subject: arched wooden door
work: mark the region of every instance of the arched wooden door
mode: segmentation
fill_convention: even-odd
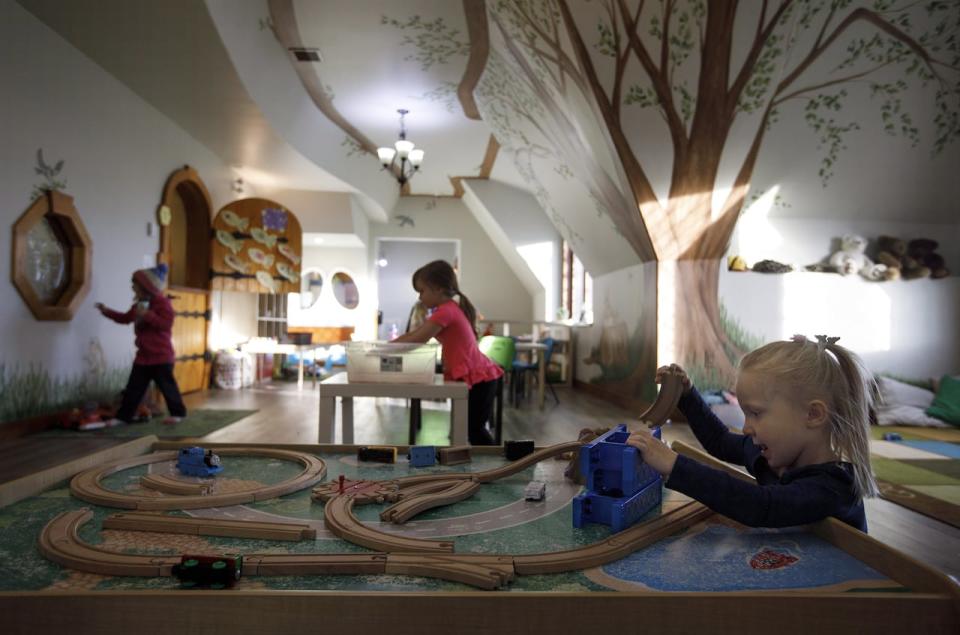
[[[168,177],[158,212],[158,220],[160,227],[160,249],[157,260],[168,265],[169,294],[176,314],[173,330],[173,343],[176,355],[174,374],[182,394],[205,389],[209,384],[211,358],[207,346],[209,325],[210,259],[210,245],[212,204],[208,191],[196,171],[188,165]]]

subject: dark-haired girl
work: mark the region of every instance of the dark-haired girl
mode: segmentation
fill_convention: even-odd
[[[465,382],[469,388],[468,407],[468,426],[469,442],[474,445],[493,445],[494,440],[486,425],[490,418],[496,391],[497,381],[503,374],[502,369],[483,354],[478,348],[475,324],[476,310],[465,295],[459,290],[456,274],[450,264],[441,259],[424,265],[413,274],[412,283],[421,303],[432,311],[427,319],[416,329],[397,338],[392,342],[426,342],[435,337],[442,344],[442,357],[445,380]]]

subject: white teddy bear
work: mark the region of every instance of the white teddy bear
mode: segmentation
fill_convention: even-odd
[[[829,263],[842,275],[850,275],[858,273],[868,280],[884,280],[887,269],[886,265],[872,262],[864,253],[868,242],[866,238],[858,235],[848,234],[841,237],[841,248],[830,257]]]

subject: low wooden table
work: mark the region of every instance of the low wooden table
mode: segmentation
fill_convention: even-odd
[[[417,400],[422,399],[451,399],[451,445],[462,445],[468,442],[467,422],[468,408],[468,389],[466,384],[461,382],[445,382],[442,375],[436,375],[432,384],[349,382],[346,372],[340,372],[321,382],[319,386],[320,405],[319,410],[319,443],[335,443],[336,397],[341,398],[342,422],[342,443],[351,445],[354,441],[353,410],[353,397],[386,397]]]

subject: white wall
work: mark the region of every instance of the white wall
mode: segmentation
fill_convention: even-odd
[[[398,214],[414,219],[415,227],[401,226],[397,221],[387,224],[370,224],[371,245],[375,244],[375,239],[387,237],[410,238],[459,239],[461,243],[460,287],[484,317],[491,320],[529,321],[533,319],[531,310],[532,298],[461,200],[452,198],[402,197],[390,214],[392,221]]]
[[[533,313],[539,319],[550,321],[557,319],[561,280],[561,253],[562,241],[559,233],[533,195],[524,190],[499,182],[481,179],[468,179],[463,182],[465,193],[463,199],[521,280],[534,297]]]
[[[231,350],[237,348],[239,344],[246,342],[251,338],[257,336],[258,328],[257,318],[258,308],[258,295],[254,293],[231,291],[212,291],[210,298],[211,321],[208,346],[213,350]]]
[[[762,257],[802,266],[828,257],[832,238],[855,232],[872,240],[883,234],[909,239],[923,237],[936,239],[953,275],[939,280],[928,279],[873,282],[854,276],[796,271],[784,275],[721,271],[719,291],[721,299],[728,312],[748,333],[768,341],[801,333],[810,336],[821,333],[841,337],[840,343],[859,353],[872,370],[915,378],[927,378],[960,371],[960,339],[957,326],[960,322],[960,223],[925,224],[851,219],[837,220],[768,217],[748,211],[738,226],[729,253],[744,255],[749,265]]]
[[[355,337],[362,340],[375,339],[376,327],[377,292],[374,278],[370,274],[367,247],[338,247],[304,246],[301,268],[302,277],[311,270],[319,270],[324,277],[319,299],[307,310],[300,309],[299,294],[291,294],[288,304],[288,326],[308,326],[315,327],[338,326],[353,326]],[[337,272],[348,273],[358,287],[359,303],[355,309],[346,309],[334,298],[332,279]]]
[[[0,360],[3,364],[39,364],[52,375],[73,375],[84,371],[83,357],[92,338],[100,340],[109,365],[128,364],[134,355],[132,327],[117,325],[103,318],[92,306],[97,300],[122,309],[131,304],[130,272],[154,263],[159,244],[155,218],[164,183],[171,173],[186,163],[196,168],[210,191],[215,211],[232,199],[228,186],[235,175],[212,153],[12,1],[0,3],[0,75],[4,89],[0,104],[3,137],[0,143],[0,211],[3,226],[9,228],[31,204],[31,189],[44,180],[34,172],[37,149],[42,147],[47,164],[65,161],[61,175],[93,242],[92,288],[71,322],[36,322],[10,281],[10,258],[0,258],[0,341],[4,342]],[[147,236],[147,223],[154,223],[152,236]]]

